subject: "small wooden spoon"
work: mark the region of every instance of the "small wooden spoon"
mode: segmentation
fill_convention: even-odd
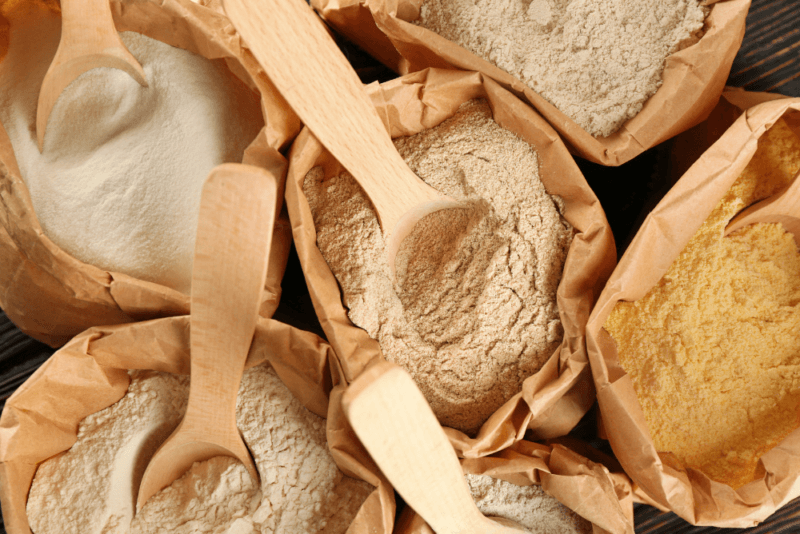
[[[431,527],[438,534],[517,534],[528,531],[506,519],[493,520],[480,513],[472,498],[461,467],[453,448],[428,404],[408,373],[392,363],[384,362],[371,367],[349,386],[342,399],[344,411],[355,432],[380,469],[403,498]]]
[[[62,22],[60,42],[55,56],[44,78],[39,95],[36,120],[36,129],[39,151],[43,150],[44,137],[48,119],[59,96],[68,85],[84,72],[99,67],[108,67],[120,69],[128,73],[142,86],[147,86],[144,72],[138,61],[132,56],[123,43],[117,32],[113,21],[109,0],[61,0]]]
[[[196,240],[192,277],[190,327],[191,377],[188,405],[182,422],[157,451],[146,468],[138,493],[137,510],[154,494],[171,483],[196,462],[220,455],[235,457],[243,463],[254,480],[259,480],[258,473],[236,425],[236,400],[245,362],[254,333],[267,270],[277,196],[277,183],[273,176],[261,168],[236,164],[224,164],[213,169],[203,188]]]
[[[271,80],[294,110],[322,144],[353,176],[364,190],[374,206],[385,237],[388,263],[394,275],[396,255],[402,241],[423,216],[443,208],[464,207],[464,203],[457,202],[441,194],[420,180],[409,168],[395,148],[387,131],[356,74],[309,6],[302,0],[223,0],[225,11]]]
[[[761,222],[766,223],[781,223],[786,230],[794,235],[796,244],[800,245],[800,172],[798,172],[790,185],[784,188],[773,195],[745,209],[732,219],[725,230],[725,236],[748,225]]]

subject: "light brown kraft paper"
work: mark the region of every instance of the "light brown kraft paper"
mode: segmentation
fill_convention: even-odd
[[[550,495],[585,519],[593,523],[593,534],[630,534],[634,533],[633,518],[633,498],[629,479],[623,473],[613,473],[605,466],[590,460],[561,444],[544,445],[525,441],[521,441],[493,456],[475,459],[465,459],[460,462],[465,473],[477,475],[486,475],[522,486],[538,484]],[[433,534],[433,530],[410,507],[404,507],[398,518],[396,534]]]
[[[591,315],[587,329],[587,345],[598,398],[604,433],[625,471],[644,493],[642,500],[666,510],[671,510],[693,524],[740,528],[751,526],[763,520],[784,504],[800,494],[800,430],[796,430],[759,459],[759,471],[763,467],[764,475],[738,489],[713,481],[697,470],[684,468],[668,453],[657,452],[653,443],[631,381],[619,363],[615,342],[602,327],[617,302],[621,300],[634,301],[646,295],[659,281],[745,167],[756,151],[758,139],[782,116],[800,136],[800,99],[781,99],[763,103],[744,112],[722,136],[696,161],[648,216],[614,272]],[[727,95],[719,110],[729,118],[734,111],[729,106],[747,107],[751,103],[765,102],[763,95],[735,91]],[[713,128],[697,130],[697,140],[700,144]],[[709,124],[729,119],[711,116]]]
[[[451,428],[445,429],[459,454],[465,457],[478,457],[496,452],[523,438],[527,429],[532,429],[532,439],[542,439],[566,434],[589,408],[594,398],[585,354],[584,329],[589,312],[615,262],[615,249],[611,232],[599,203],[555,131],[531,109],[491,80],[478,73],[431,69],[405,76],[382,85],[372,84],[366,88],[393,137],[410,135],[432,127],[455,114],[459,105],[473,98],[487,98],[497,123],[519,135],[534,147],[540,158],[540,176],[548,192],[562,197],[566,204],[564,216],[576,230],[557,295],[560,314],[565,333],[563,342],[541,370],[523,383],[523,389],[490,417],[475,439]],[[315,166],[322,165],[328,177],[337,175],[342,169],[308,131],[303,130],[292,147],[286,187],[286,200],[297,250],[317,315],[329,341],[338,355],[346,379],[352,382],[371,362],[383,360],[378,343],[349,320],[337,282],[316,245],[316,233],[311,212],[302,188],[305,175]]]
[[[596,163],[612,166],[623,164],[644,151],[670,138],[703,120],[715,105],[722,91],[734,58],[742,42],[750,0],[722,0],[714,3],[706,22],[706,32],[699,42],[668,57],[663,74],[663,83],[635,117],[625,122],[618,131],[606,138],[595,138],[520,80],[453,42],[410,22],[418,18],[422,0],[311,0],[312,4],[334,28],[391,68],[401,73],[413,72],[427,67],[452,68],[478,71],[490,77],[528,102],[557,130],[573,153]]]
[[[722,136],[725,132],[739,117],[744,110],[761,103],[786,97],[780,94],[759,92],[750,92],[740,88],[732,87],[726,87],[718,103],[707,119],[699,124],[675,137],[670,148],[670,165],[669,174],[671,183],[674,184],[708,148]]]
[[[189,339],[189,316],[180,316],[131,324],[92,328],[76,337],[57,352],[8,399],[0,419],[0,499],[5,525],[9,534],[30,534],[26,511],[27,496],[38,463],[70,448],[76,440],[78,423],[86,417],[117,402],[126,393],[129,382],[128,369],[148,369],[179,374],[190,374]],[[295,396],[312,412],[322,417],[328,416],[327,431],[332,455],[344,473],[371,483],[377,488],[364,502],[347,533],[391,534],[395,510],[394,493],[348,427],[342,428],[342,419],[329,400],[331,388],[343,382],[332,349],[318,337],[273,320],[260,318],[249,353],[246,368],[268,362]]]
[[[114,324],[189,313],[189,297],[170,288],[114,272],[108,272],[75,259],[57,246],[43,234],[33,209],[28,191],[21,177],[8,136],[0,125],[0,306],[17,326],[27,334],[54,347],[62,345],[75,335],[92,326]],[[228,19],[218,11],[184,0],[111,1],[118,31],[135,31],[210,59],[223,58],[233,73],[259,94],[266,125],[245,151],[242,162],[267,168],[277,177],[282,188],[285,177],[286,161],[279,151],[286,148],[299,129],[300,123],[271,84],[249,51],[245,49]],[[282,213],[276,220],[261,315],[270,317],[278,305],[281,283],[291,241],[288,217]],[[31,4],[31,0],[9,0],[0,7],[0,14],[15,9],[14,2]],[[8,38],[8,30],[0,29],[0,48],[4,48],[2,37]]]

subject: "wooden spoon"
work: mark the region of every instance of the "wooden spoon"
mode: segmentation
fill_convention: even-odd
[[[528,531],[508,520],[493,520],[481,514],[473,500],[456,454],[430,407],[408,373],[392,363],[384,362],[371,367],[349,386],[342,399],[344,411],[355,432],[380,469],[403,498],[431,527],[438,534],[517,534]]]
[[[109,0],[61,0],[62,26],[60,41],[56,54],[44,78],[39,95],[36,120],[36,128],[39,150],[43,150],[44,137],[49,116],[59,96],[68,85],[84,72],[99,67],[110,67],[125,71],[143,86],[147,86],[144,72],[138,61],[132,56],[123,43],[117,32],[113,21]]]
[[[387,131],[356,74],[309,6],[302,0],[223,0],[225,11],[271,80],[294,110],[322,144],[353,176],[364,190],[374,206],[386,240],[387,260],[394,276],[396,254],[402,241],[423,216],[443,208],[464,207],[464,203],[457,202],[444,196],[420,180],[409,168],[395,148]]]
[[[192,275],[190,327],[191,377],[188,405],[182,422],[157,451],[146,468],[138,493],[137,510],[154,494],[171,483],[196,462],[220,455],[235,457],[243,463],[254,480],[259,480],[257,471],[236,425],[236,400],[245,362],[254,333],[267,270],[277,196],[277,182],[273,176],[261,168],[237,164],[224,164],[213,169],[204,186],[201,200]]]
[[[748,207],[731,220],[725,230],[725,236],[748,225],[760,222],[767,223],[781,223],[786,230],[794,235],[796,244],[800,245],[800,170],[795,176],[791,184],[769,197]]]

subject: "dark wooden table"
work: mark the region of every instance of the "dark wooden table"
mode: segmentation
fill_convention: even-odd
[[[754,91],[767,91],[800,98],[800,0],[753,0],[747,19],[747,28],[743,44],[733,64],[728,84]],[[606,209],[621,254],[646,214],[666,192],[660,173],[664,167],[664,149],[656,147],[621,167],[610,169],[579,160],[579,165]],[[787,505],[757,527],[746,529],[721,529],[710,527],[694,527],[671,513],[663,513],[649,506],[639,505],[635,506],[635,529],[637,534],[705,534],[718,533],[779,534],[800,533],[800,497]],[[0,408],[17,387],[52,354],[54,350],[21,333],[0,310]],[[315,316],[296,255],[292,253],[283,286],[284,292],[275,318],[304,329],[322,333]],[[394,75],[347,43],[340,42],[345,53],[365,82],[390,79]],[[581,431],[593,428],[591,421],[586,421]],[[635,176],[636,180],[626,181],[624,176]],[[0,522],[0,534],[6,531]]]

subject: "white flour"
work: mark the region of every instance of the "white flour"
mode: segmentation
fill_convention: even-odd
[[[592,532],[592,524],[548,495],[539,485],[520,486],[488,476],[466,474],[466,478],[472,495],[479,509],[484,515],[500,517],[517,522],[533,534],[588,534]]]
[[[456,43],[518,78],[594,136],[608,136],[640,111],[644,103],[660,87],[666,56],[696,42],[703,25],[707,8],[700,7],[697,0],[425,0],[417,23]]]
[[[110,271],[120,272],[189,293],[195,236],[201,188],[210,170],[222,162],[241,161],[243,151],[264,125],[258,97],[228,71],[221,60],[213,61],[132,32],[121,33],[124,43],[141,64],[150,87],[144,89],[124,71],[102,67],[83,74],[62,93],[48,121],[43,154],[37,150],[35,122],[39,88],[59,42],[61,18],[46,11],[37,11],[34,16],[26,15],[13,22],[9,52],[0,67],[0,119],[9,136],[42,230],[54,243],[79,260]]]
[[[28,516],[34,534],[138,534],[167,532],[176,533],[251,534],[343,534],[374,487],[346,476],[337,467],[327,449],[325,420],[307,411],[266,364],[245,371],[237,404],[237,423],[254,458],[261,480],[260,487],[251,480],[243,465],[231,458],[221,457],[194,464],[187,474],[152,497],[131,522],[135,490],[150,456],[171,430],[147,441],[151,448],[133,447],[126,444],[143,441],[146,427],[173,427],[182,416],[188,391],[188,380],[161,373],[135,373],[129,392],[120,402],[82,421],[78,441],[68,452],[42,463],[35,476],[28,503]],[[117,496],[119,487],[125,489],[124,498]],[[138,391],[156,392],[146,397]],[[133,458],[134,449],[141,451]]]
[[[382,233],[371,205],[354,179],[347,173],[326,180],[321,168],[314,169],[305,177],[304,188],[314,218],[318,247],[339,282],[350,320],[379,342],[384,356],[408,370],[442,423],[473,435],[493,412],[521,389],[522,382],[541,368],[560,343],[563,336],[556,295],[572,236],[572,227],[560,216],[557,205],[562,201],[548,195],[539,178],[538,156],[528,143],[496,124],[486,101],[472,101],[462,105],[457,114],[436,127],[394,142],[410,167],[424,182],[455,199],[476,201],[479,207],[471,219],[464,209],[441,210],[423,219],[404,241],[397,258],[397,287],[388,271]],[[466,220],[471,225],[462,232]]]

